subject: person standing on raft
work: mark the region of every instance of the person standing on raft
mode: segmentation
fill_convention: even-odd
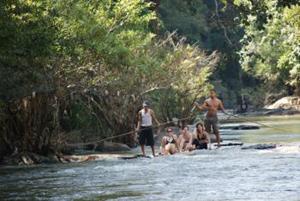
[[[153,110],[151,108],[150,110],[150,105],[148,101],[144,101],[143,104],[143,109],[138,112],[138,122],[136,130],[139,132],[139,144],[140,144],[143,156],[146,156],[144,147],[147,146],[151,146],[153,156],[155,157],[154,140],[152,124],[153,122],[152,120],[154,119],[158,126],[160,125],[159,121],[157,119]]]
[[[201,111],[203,110],[207,110],[206,116],[204,121],[205,129],[208,133],[212,133],[211,131],[213,130],[213,132],[216,136],[217,144],[217,146],[220,146],[220,137],[217,112],[220,110],[225,113],[225,110],[222,102],[219,98],[218,100],[216,92],[213,88],[211,91],[210,89],[210,98],[209,98],[206,100],[204,102],[201,106],[197,103],[194,103],[194,105]]]

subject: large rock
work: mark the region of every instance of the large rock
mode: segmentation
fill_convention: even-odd
[[[96,145],[95,150],[95,151],[108,152],[118,152],[129,151],[131,150],[126,144],[110,142],[104,141],[106,142],[104,142],[100,144]]]
[[[269,110],[263,113],[263,115],[292,115],[299,114],[300,112],[300,110],[299,110],[292,108],[290,109],[275,109]]]
[[[42,164],[46,164],[59,163],[60,161],[56,154],[49,154],[48,156],[44,156],[29,152],[24,152],[26,153],[18,153],[8,156],[4,157],[3,164],[6,165],[25,165]]]
[[[244,144],[241,142],[231,142],[227,143],[223,143],[219,145],[222,147],[223,146],[241,146]]]
[[[253,145],[242,147],[243,150],[250,149],[255,149],[259,150],[272,149],[276,148],[276,144],[255,144],[257,145]]]
[[[257,125],[251,124],[224,124],[226,125],[222,125],[221,124],[220,129],[229,130],[256,130],[261,128]]]
[[[288,97],[284,97],[278,100],[273,104],[268,106],[265,106],[266,109],[272,109],[270,110],[279,109],[294,109],[300,111],[300,97],[298,96],[286,96]]]

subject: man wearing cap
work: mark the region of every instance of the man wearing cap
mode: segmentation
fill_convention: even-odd
[[[152,123],[153,118],[159,127],[160,124],[156,117],[155,116],[154,112],[151,108],[150,110],[150,105],[148,101],[144,101],[143,104],[143,109],[138,112],[138,118],[137,131],[141,132],[140,133],[139,136],[139,143],[140,143],[143,156],[147,156],[145,154],[144,146],[151,146],[153,156],[155,156],[154,141]]]

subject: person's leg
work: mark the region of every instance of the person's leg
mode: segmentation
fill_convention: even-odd
[[[154,129],[150,128],[148,129],[147,130],[147,141],[148,145],[152,146],[151,147],[152,153],[155,158],[156,155],[155,154],[154,141],[153,130]]]
[[[215,130],[215,134],[218,148],[220,145],[220,135],[218,130],[216,132]]]
[[[204,120],[204,125],[206,132],[210,134],[211,132],[211,124],[209,120],[207,119]]]
[[[215,119],[212,124],[213,130],[214,133],[216,137],[217,145],[219,148],[220,144],[220,136],[218,123],[218,119]]]
[[[179,152],[181,152],[182,149],[181,136],[180,134],[177,140],[178,148],[179,148]]]
[[[170,154],[170,148],[171,150],[170,144],[167,144],[165,147],[165,153],[163,154],[168,155]]]
[[[169,153],[171,154],[175,154],[176,152],[176,145],[174,144],[169,144]]]
[[[155,156],[155,150],[154,145],[151,145],[152,153],[155,158],[156,154]]]
[[[146,140],[145,135],[145,130],[141,130],[143,131],[140,131],[139,139],[139,143],[141,147],[142,155],[145,156],[146,156],[145,153],[145,149],[144,148]]]
[[[141,144],[141,148],[143,156],[146,156],[144,148],[144,144]]]
[[[199,144],[199,141],[196,139],[194,139],[192,143],[192,147],[193,151],[195,148],[196,150]]]
[[[189,151],[193,151],[194,150],[192,145],[188,144],[186,146],[186,150]]]
[[[165,154],[165,149],[167,142],[166,137],[163,137],[163,138],[161,142],[161,154]]]
[[[187,149],[188,142],[187,144],[184,140],[183,147],[184,152],[185,151],[189,151]]]
[[[178,140],[179,146],[179,151],[182,152],[184,147],[184,139],[180,136]]]

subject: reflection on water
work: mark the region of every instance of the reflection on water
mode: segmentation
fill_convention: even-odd
[[[288,117],[284,117],[286,118],[280,117],[261,117],[258,119],[252,118],[248,119],[254,122],[258,120],[262,127],[262,129],[256,130],[247,130],[240,132],[241,136],[240,137],[241,141],[242,141],[246,143],[283,143],[300,142],[300,116],[292,116]]]
[[[224,140],[233,139],[249,143],[279,143],[283,145],[274,150],[242,150],[238,147],[225,147],[208,151],[197,151],[187,154],[182,154],[166,157],[159,157],[151,159],[115,160],[96,161],[87,163],[75,164],[44,165],[25,168],[21,167],[6,167],[0,169],[0,200],[123,200],[254,200],[300,200],[300,152],[299,148],[300,140],[300,128],[298,119],[282,119],[276,122],[272,120],[264,119],[263,123],[270,125],[279,126],[290,130],[290,132],[284,132],[267,128],[252,131],[244,130],[223,132]]]

